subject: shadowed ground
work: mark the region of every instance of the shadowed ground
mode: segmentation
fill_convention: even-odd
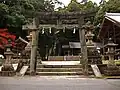
[[[30,77],[26,76],[24,77],[0,77],[0,90],[120,90],[120,80],[118,79],[100,79],[84,78],[75,77],[67,76],[69,77],[61,76],[55,76],[57,77],[49,76],[42,76]]]

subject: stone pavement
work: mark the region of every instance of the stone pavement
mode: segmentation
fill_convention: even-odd
[[[79,76],[73,76],[75,77],[67,76],[40,76],[32,77],[27,76],[23,77],[0,77],[0,90],[120,90],[120,79],[102,79],[86,78],[79,78]]]

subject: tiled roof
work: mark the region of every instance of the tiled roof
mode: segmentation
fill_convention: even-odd
[[[120,23],[120,13],[106,13],[105,16],[105,18],[113,22],[114,23]]]

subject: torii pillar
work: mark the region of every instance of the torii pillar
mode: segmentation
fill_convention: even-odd
[[[30,74],[31,76],[36,75],[36,68],[37,58],[37,54],[38,40],[38,30],[35,19],[33,19],[33,22],[24,26],[23,27],[24,31],[26,28],[26,30],[30,30],[29,31],[32,36],[31,49],[30,62]]]
[[[86,41],[85,34],[85,30],[83,26],[84,22],[84,18],[82,15],[79,19],[79,24],[78,22],[79,26],[79,34],[81,46],[81,54],[82,58],[80,62],[82,65],[84,75],[86,75],[87,77],[88,73],[88,59],[87,50]]]
[[[38,39],[37,35],[38,37],[37,33],[38,35],[37,31],[38,33],[37,29],[35,29],[31,31],[32,35],[32,39],[31,48],[31,52],[30,65],[30,74],[31,76],[36,75],[36,70],[37,56],[37,51],[38,43],[37,45]]]

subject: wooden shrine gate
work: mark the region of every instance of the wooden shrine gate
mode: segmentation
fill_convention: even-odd
[[[83,29],[82,26],[84,24],[85,18],[87,18],[93,16],[94,16],[95,12],[90,13],[82,12],[67,12],[63,13],[57,12],[38,12],[40,13],[36,13],[36,17],[33,22],[34,23],[32,23],[23,27],[25,28],[23,29],[31,31],[32,35],[32,41],[31,54],[30,67],[30,71],[31,75],[34,75],[36,70],[36,57],[37,53],[38,37],[38,33],[41,29],[46,28],[54,28],[58,30],[64,30],[66,28],[77,28],[79,30],[79,34],[81,46],[81,52],[82,58],[81,63],[83,67],[84,73],[86,76],[88,73],[88,66],[87,49],[85,35],[84,27]]]

